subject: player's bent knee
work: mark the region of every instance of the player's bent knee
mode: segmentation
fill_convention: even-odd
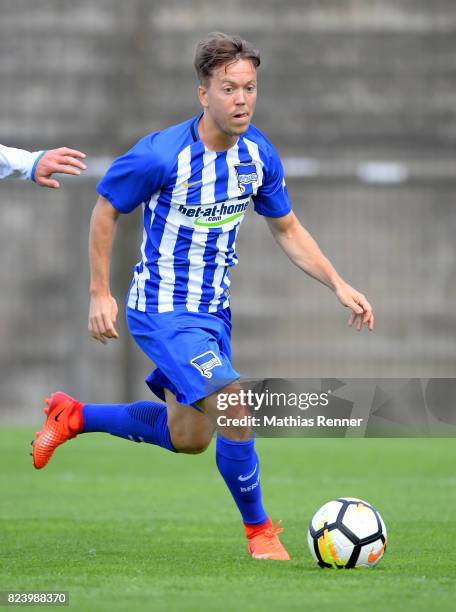
[[[180,432],[171,432],[171,437],[174,448],[180,453],[191,454],[200,454],[206,450],[211,442],[212,436],[205,436],[191,437],[184,433]]]

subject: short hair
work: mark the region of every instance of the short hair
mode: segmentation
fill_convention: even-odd
[[[258,50],[249,42],[236,35],[230,35],[220,32],[212,32],[203,39],[199,41],[195,49],[194,60],[194,64],[200,83],[205,84],[211,77],[215,68],[225,64],[230,64],[242,59],[250,60],[256,69],[260,64],[260,55]]]

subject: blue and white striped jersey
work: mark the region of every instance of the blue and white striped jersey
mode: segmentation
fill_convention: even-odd
[[[194,312],[215,312],[229,306],[229,268],[237,263],[235,248],[236,235],[251,200],[257,213],[270,217],[280,217],[290,212],[291,208],[285,184],[281,162],[271,144],[253,124],[228,151],[210,152],[199,138],[197,127],[200,115],[180,124],[144,137],[129,151],[115,161],[97,187],[98,193],[104,197],[121,213],[128,213],[143,204],[144,225],[141,261],[137,264],[127,300],[128,306],[141,311],[162,312],[184,309]]]

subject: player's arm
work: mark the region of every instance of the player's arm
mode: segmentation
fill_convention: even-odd
[[[108,338],[118,338],[118,333],[115,328],[115,324],[118,310],[116,302],[110,291],[110,265],[113,242],[116,230],[119,213],[105,197],[99,196],[91,217],[89,241],[90,279],[90,303],[88,327],[89,334],[95,339],[105,344]]]
[[[47,151],[30,152],[25,150],[8,147],[0,144],[0,178],[10,178],[28,179],[32,180],[41,186],[56,188],[60,186],[58,181],[52,177],[53,173],[61,173],[79,175],[86,167],[81,160],[86,157],[82,152],[64,147]]]
[[[333,290],[341,303],[352,310],[348,323],[350,326],[354,325],[359,332],[365,324],[371,332],[374,327],[374,317],[371,306],[365,296],[352,287],[341,278],[331,263],[324,255],[316,242],[310,234],[301,224],[292,211],[283,216],[274,218],[266,217],[268,225],[276,241],[282,249],[294,264],[309,275],[327,286]]]
[[[97,191],[100,196],[92,213],[89,242],[90,274],[90,305],[88,330],[92,337],[104,343],[110,338],[117,338],[118,334],[115,328],[117,305],[111,294],[109,278],[112,247],[119,215],[130,213],[143,203],[150,200],[151,196],[162,186],[166,167],[163,163],[163,156],[161,148],[155,146],[154,142],[157,132],[144,137],[126,153],[115,160],[97,186]]]

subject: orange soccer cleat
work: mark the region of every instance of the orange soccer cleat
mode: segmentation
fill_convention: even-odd
[[[62,392],[56,392],[45,400],[47,407],[43,409],[47,417],[42,430],[36,433],[36,439],[32,442],[33,452],[31,453],[33,458],[33,464],[36,469],[41,469],[46,466],[56,448],[68,440],[73,438],[83,430],[83,419],[82,410],[83,404],[73,398]]]
[[[277,560],[290,560],[290,556],[280,541],[278,535],[284,530],[280,526],[281,522],[280,520],[274,525],[269,517],[267,521],[264,525],[244,525],[248,542],[248,552],[251,557],[256,559]]]

